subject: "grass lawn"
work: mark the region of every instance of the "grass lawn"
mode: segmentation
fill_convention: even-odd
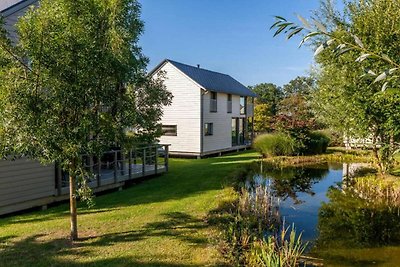
[[[205,219],[210,211],[216,208],[221,201],[230,196],[232,189],[226,185],[226,177],[236,168],[242,164],[256,159],[258,154],[250,151],[221,157],[198,160],[190,159],[170,159],[170,172],[127,189],[101,196],[96,198],[96,207],[87,210],[84,206],[79,207],[78,223],[81,240],[71,245],[68,240],[69,230],[69,221],[68,206],[64,204],[51,209],[22,215],[0,218],[0,266],[215,266],[224,265],[224,261],[213,241],[218,232],[208,225]]]

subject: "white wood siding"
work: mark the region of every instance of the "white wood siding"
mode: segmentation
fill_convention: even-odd
[[[245,117],[245,115],[240,115],[240,96],[232,95],[232,113],[227,113],[227,103],[228,95],[224,93],[217,93],[217,112],[210,112],[210,93],[204,94],[204,123],[213,123],[213,135],[209,136],[203,136],[203,152],[207,152],[224,149],[231,148],[232,146],[232,139],[231,135],[232,123],[232,118],[237,117]]]
[[[232,113],[227,113],[227,94],[217,93],[217,112],[210,112],[210,99],[211,93],[204,94],[204,110],[203,108],[204,123],[213,123],[213,135],[207,136],[203,136],[203,152],[222,149],[231,147],[231,121],[232,115],[235,109],[235,100],[232,96]]]
[[[33,161],[26,159],[18,159],[14,161],[10,161],[0,160],[0,209],[5,206],[17,204],[23,202],[51,196],[55,194],[55,165],[44,166],[35,161]]]
[[[200,153],[200,98],[201,90],[199,86],[172,65],[172,64],[168,62],[160,69],[166,72],[166,77],[165,84],[167,88],[173,95],[172,105],[164,107],[164,114],[161,123],[165,125],[177,125],[177,136],[162,136],[160,139],[160,143],[165,144],[171,144],[170,151],[173,152]]]

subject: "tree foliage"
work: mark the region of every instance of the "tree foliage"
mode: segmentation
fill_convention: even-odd
[[[399,134],[400,126],[398,119],[399,79],[398,72],[400,60],[400,45],[398,41],[400,34],[400,15],[398,11],[400,7],[400,0],[367,0],[365,1],[345,1],[345,11],[339,12],[327,9],[328,5],[324,5],[325,9],[318,16],[328,18],[324,23],[314,18],[312,23],[299,16],[302,26],[299,26],[279,17],[273,27],[277,27],[276,35],[287,31],[289,37],[301,33],[306,33],[301,44],[310,40],[314,40],[316,58],[321,68],[318,79],[318,90],[315,96],[315,106],[322,119],[351,136],[366,137],[372,137],[374,141],[374,153],[381,172],[390,169],[393,154],[397,149],[396,138]],[[294,30],[298,31],[291,35]]]
[[[136,42],[143,30],[143,23],[139,19],[140,7],[136,0],[103,1],[99,0],[42,0],[38,8],[29,10],[20,20],[17,27],[20,41],[14,48],[2,33],[0,43],[0,80],[0,119],[3,154],[15,153],[26,155],[45,163],[56,162],[70,175],[71,214],[75,217],[71,231],[72,240],[77,238],[76,223],[76,178],[83,179],[89,175],[82,168],[82,154],[99,155],[111,147],[122,146],[128,141],[126,129],[135,129],[135,138],[149,137],[153,139],[158,135],[157,124],[162,114],[162,105],[168,105],[171,97],[162,84],[162,80],[151,80],[146,76],[145,69],[147,61]]]

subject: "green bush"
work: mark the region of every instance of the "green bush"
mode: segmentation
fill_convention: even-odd
[[[317,131],[314,131],[309,133],[307,137],[304,141],[305,149],[305,154],[320,154],[325,153],[327,149],[330,142],[330,138],[325,134],[321,132]]]
[[[293,155],[295,152],[295,140],[289,136],[285,134],[281,133],[276,133],[272,134],[267,134],[259,135],[254,141],[254,148],[258,151],[265,156],[276,156]]]
[[[337,131],[330,129],[326,129],[322,130],[317,131],[321,133],[322,133],[329,137],[330,141],[329,146],[342,147],[344,146],[343,134]]]

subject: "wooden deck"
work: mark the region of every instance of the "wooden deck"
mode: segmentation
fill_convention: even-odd
[[[38,206],[46,207],[49,204],[69,198],[68,174],[63,172],[56,166],[40,166],[37,162],[33,165],[32,161],[20,160],[21,161],[9,162],[3,161],[3,167],[0,163],[0,173],[7,173],[5,177],[0,176],[0,180],[1,190],[5,192],[14,192],[12,198],[0,199],[0,215],[14,212]],[[153,145],[138,148],[129,151],[117,150],[108,151],[100,157],[95,157],[87,155],[83,156],[86,170],[92,174],[88,178],[88,184],[95,193],[116,188],[121,188],[129,181],[164,173],[168,171],[168,145]],[[35,182],[36,178],[32,176],[32,169],[31,165],[35,167],[35,173],[39,172],[43,174],[37,184]],[[24,172],[19,174],[8,172],[11,169],[21,169],[21,166],[27,166]],[[24,185],[24,188],[14,188],[16,184]],[[43,187],[43,181],[49,181],[44,189]],[[42,194],[37,194],[38,190]]]

